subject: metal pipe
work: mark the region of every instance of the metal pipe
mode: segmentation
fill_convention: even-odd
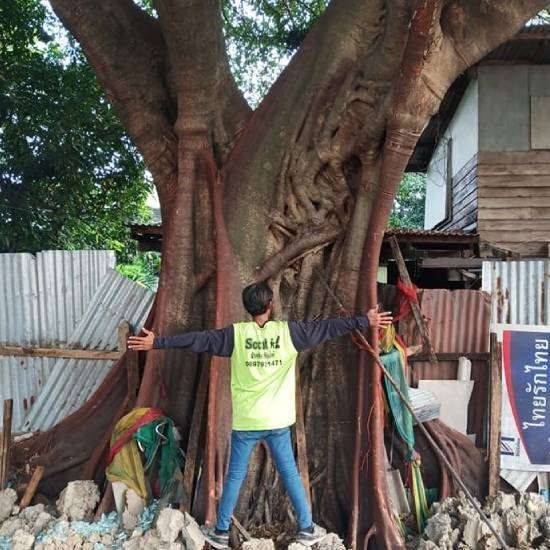
[[[396,382],[382,363],[365,337],[358,329],[354,329],[354,334],[358,337],[365,349],[373,358],[375,362],[382,371],[395,390],[435,452],[446,466],[454,479],[460,487],[482,520],[489,528],[492,533],[501,545],[503,549],[509,550],[509,548],[501,536],[484,513],[481,508],[443,452],[415,414],[405,395],[404,395]],[[319,270],[315,268],[316,274],[328,293],[342,311],[348,311],[330,287],[325,279]]]

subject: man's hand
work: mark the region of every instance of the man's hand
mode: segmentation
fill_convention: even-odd
[[[369,321],[371,327],[378,328],[384,328],[392,324],[393,318],[390,312],[379,312],[378,307],[372,309],[367,312],[367,317]]]
[[[155,336],[154,332],[148,330],[143,327],[142,331],[146,336],[129,336],[127,343],[127,347],[132,350],[141,351],[147,351],[152,349]]]

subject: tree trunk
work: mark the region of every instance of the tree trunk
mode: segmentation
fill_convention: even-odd
[[[219,0],[159,0],[154,3],[159,19],[150,17],[129,0],[51,0],[56,13],[78,39],[127,130],[152,172],[161,203],[164,230],[162,271],[152,328],[163,335],[189,329],[220,327],[243,317],[240,288],[254,280],[269,279],[275,291],[275,313],[281,318],[313,318],[336,313],[315,275],[315,267],[323,270],[348,307],[363,311],[377,303],[376,275],[380,245],[399,180],[417,140],[454,78],[492,49],[515,34],[529,17],[545,6],[546,0],[482,0],[333,0],[258,108],[252,114],[234,83],[225,52]],[[362,547],[369,538],[379,548],[401,548],[403,544],[391,518],[385,473],[380,374],[363,352],[358,354],[346,339],[302,355],[300,367],[314,516],[332,529],[346,535],[352,548]],[[210,366],[205,454],[200,498],[194,505],[200,520],[213,521],[226,465],[230,425],[229,373],[226,360],[212,359]],[[148,356],[138,401],[139,405],[161,405],[189,435],[198,368],[206,362],[186,353],[153,351]],[[239,507],[251,523],[288,519],[281,490],[272,490],[277,478],[260,449],[249,475],[261,485],[246,484]],[[81,437],[89,437],[90,453],[99,436],[80,425]],[[117,398],[108,401],[114,415]],[[70,432],[75,424],[65,423]]]

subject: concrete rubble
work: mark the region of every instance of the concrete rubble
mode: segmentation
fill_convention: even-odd
[[[77,481],[69,482],[66,488],[62,491],[56,504],[60,514],[70,520],[91,520],[93,512],[99,500],[99,490],[93,481],[87,480],[85,481]]]
[[[449,498],[440,503],[435,503],[430,510],[431,514],[422,537],[406,545],[411,549],[430,550],[473,549],[480,550],[501,548],[499,544],[487,525],[483,522],[473,507],[461,492],[458,497]],[[485,514],[510,548],[525,550],[535,548],[543,550],[550,550],[550,504],[546,502],[542,496],[533,493],[515,494],[499,493],[495,498],[488,498],[483,508]]]
[[[130,529],[125,529],[122,519],[115,511],[93,522],[92,516],[99,500],[99,492],[93,481],[77,481],[69,483],[60,495],[55,506],[39,504],[21,510],[17,504],[17,495],[11,488],[0,492],[0,550],[72,550],[98,550],[103,549],[140,550],[202,550],[206,542],[196,521],[188,514],[169,508],[162,509],[158,514],[157,501],[144,509],[137,521]],[[243,550],[276,550],[272,539],[253,539],[243,543]],[[335,534],[330,534],[313,550],[345,550],[343,543]],[[307,550],[302,544],[291,543],[288,550]]]

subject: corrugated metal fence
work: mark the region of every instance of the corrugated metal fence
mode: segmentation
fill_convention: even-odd
[[[523,261],[483,261],[482,276],[483,290],[492,293],[491,319],[492,323],[503,323],[545,325],[550,324],[550,260],[527,260]]]
[[[67,342],[70,335],[81,318],[92,297],[99,286],[108,268],[114,268],[115,258],[113,251],[44,251],[34,255],[25,253],[9,254],[0,254],[0,345],[40,345],[45,346]]]
[[[110,269],[116,264],[113,251],[46,251],[34,256],[30,254],[0,254],[0,345],[11,346],[68,347],[105,350],[117,349],[117,325],[124,319],[136,327],[142,324],[152,303],[153,293],[139,286]],[[46,429],[80,406],[97,387],[113,364],[113,361],[30,357],[0,356],[0,403],[7,398],[13,398],[13,432]]]
[[[118,325],[125,320],[135,327],[141,327],[151,307],[154,296],[152,292],[138,285],[114,271],[109,270],[93,298],[84,316],[76,327],[68,342],[71,347],[88,349],[115,350],[118,344]],[[44,387],[30,411],[22,427],[23,431],[34,431],[47,429],[80,407],[97,388],[113,365],[113,361],[72,359],[64,358],[56,362]]]
[[[491,312],[491,323],[539,325],[550,325],[550,260],[539,260],[507,261],[484,261],[482,269],[482,281],[483,289],[492,293]],[[550,474],[528,471],[515,471],[502,469],[500,473],[502,477],[518,490],[524,491],[538,474],[541,479],[544,475],[550,481]]]

